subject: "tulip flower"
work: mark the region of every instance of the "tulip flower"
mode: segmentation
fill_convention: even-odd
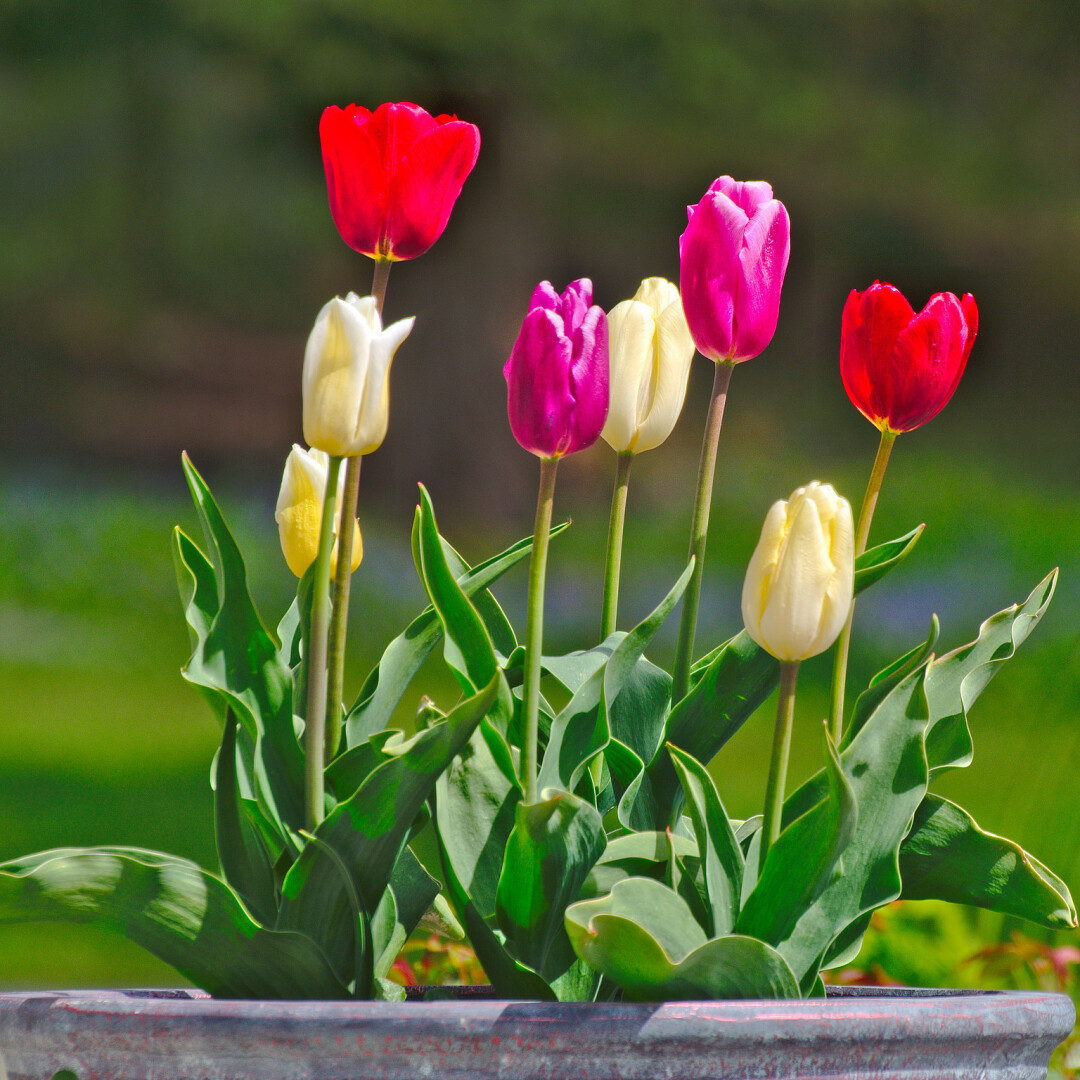
[[[320,123],[320,138],[332,217],[341,236],[351,248],[376,260],[408,260],[427,252],[444,230],[464,182],[476,162],[480,142],[478,127],[448,115],[432,116],[414,103],[403,102],[382,104],[373,112],[353,104],[343,110],[333,105],[324,110]]]
[[[689,330],[697,349],[716,364],[712,391],[700,458],[689,553],[695,560],[695,568],[684,596],[673,678],[673,703],[687,694],[699,604],[718,442],[733,365],[759,355],[772,339],[777,322],[781,290],[790,252],[790,222],[785,206],[774,198],[771,186],[764,181],[740,182],[724,175],[713,182],[697,206],[688,206],[688,224],[680,239],[680,289]]]
[[[307,343],[302,377],[304,438],[310,445],[338,458],[370,454],[380,446],[386,434],[388,420],[390,367],[396,350],[412,329],[414,318],[403,319],[383,329],[375,298],[349,294],[345,300],[335,297],[321,309]]]
[[[527,314],[503,371],[508,387],[508,410],[512,433],[523,448],[543,459],[555,459],[591,446],[600,436],[608,411],[609,381],[608,326],[604,310],[592,304],[592,282],[587,278],[572,282],[560,296],[548,281],[541,282],[533,292]]]
[[[767,784],[759,865],[763,867],[769,850],[780,833],[794,710],[795,687],[800,662],[829,648],[846,622],[854,595],[854,531],[850,505],[830,486],[815,482],[797,489],[787,501],[780,500],[770,508],[746,574],[742,596],[742,613],[748,635],[761,647],[780,660],[780,688],[772,754]]]
[[[800,661],[823,652],[833,643],[845,623],[853,597],[854,531],[851,508],[847,500],[837,495],[831,485],[814,482],[795,491],[788,501],[778,500],[769,511],[747,571],[742,594],[742,614],[747,631],[756,643],[781,661]]]
[[[670,434],[682,410],[694,348],[676,285],[661,278],[648,278],[643,281],[632,299],[617,304],[608,314],[610,350],[610,403],[602,437],[617,452],[635,454],[658,447]]]
[[[740,362],[758,356],[771,341],[777,324],[780,295],[790,253],[790,221],[785,206],[774,198],[771,186],[764,181],[740,182],[724,175],[713,182],[699,204],[688,207],[688,224],[680,239],[680,288],[690,332],[699,351],[714,361]]]
[[[952,293],[936,293],[918,315],[900,292],[891,285],[875,282],[868,290],[850,292],[842,315],[840,369],[845,389],[856,408],[882,431],[905,432],[918,428],[936,416],[953,395],[966,365],[977,332],[978,312],[974,298],[966,293],[961,301]]]
[[[321,450],[306,450],[295,443],[287,459],[278,496],[275,514],[283,553],[290,570],[300,579],[317,557],[327,483],[329,456]],[[354,531],[351,558],[351,571],[359,567],[362,557],[362,540],[358,524],[354,523]],[[334,521],[338,521],[343,497],[344,473],[340,471],[337,486]],[[330,574],[335,572],[338,551],[336,527]]]
[[[850,400],[882,433],[856,527],[855,556],[865,552],[871,522],[895,438],[928,422],[948,403],[963,373],[978,329],[978,312],[974,298],[966,293],[961,300],[951,293],[936,293],[918,315],[899,291],[887,283],[875,282],[868,290],[851,292],[842,313],[840,363],[841,377]],[[835,657],[831,696],[830,725],[834,741],[838,744],[842,733],[846,671],[852,625],[853,610],[839,639]]]

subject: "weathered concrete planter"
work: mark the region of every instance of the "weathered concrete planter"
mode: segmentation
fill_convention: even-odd
[[[447,1078],[535,1080],[711,1080],[715,1078],[821,1077],[973,1080],[977,1077],[1042,1080],[1051,1051],[1071,1031],[1075,1011],[1068,997],[1053,994],[870,990],[843,990],[816,1001],[579,1005],[499,1001],[474,993],[457,1000],[397,1004],[215,1001],[195,992],[49,992],[0,994],[0,1079],[47,1080],[64,1068],[83,1080],[328,1080]]]

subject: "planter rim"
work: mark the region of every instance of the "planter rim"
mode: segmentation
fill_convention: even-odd
[[[844,987],[819,1000],[685,1001],[658,1003],[556,1003],[495,999],[466,988],[460,1000],[388,1002],[216,1000],[196,990],[148,991],[33,991],[0,993],[0,1075],[12,1080],[48,1076],[65,1067],[84,1078],[184,1080],[202,1076],[235,1080],[320,1080],[411,1076],[479,1080],[560,1080],[589,1075],[594,1080],[655,1080],[659,1078],[847,1077],[1042,1080],[1051,1051],[1071,1031],[1076,1011],[1067,995],[1019,991],[944,991]]]

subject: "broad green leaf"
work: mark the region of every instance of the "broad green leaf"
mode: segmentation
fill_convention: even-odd
[[[224,882],[187,860],[138,848],[61,848],[0,864],[0,924],[30,921],[69,921],[113,928],[178,970],[185,977],[218,998],[341,999],[350,995],[316,944],[301,933],[270,930],[256,923],[237,896]]]
[[[911,830],[900,848],[900,872],[903,884],[902,895],[905,899],[936,899],[982,907],[1005,914],[1014,915],[1056,929],[1074,929],[1078,923],[1076,909],[1067,886],[1036,859],[1009,840],[983,831],[960,806],[934,795],[927,795],[917,812]]]
[[[298,583],[297,595],[290,607],[279,623],[277,629],[277,636],[280,643],[278,654],[281,663],[293,672],[294,682],[293,704],[295,716],[305,719],[307,703],[307,669],[305,658],[309,652],[311,609],[314,592],[315,563],[311,564]]]
[[[618,643],[604,669],[604,699],[608,725],[612,735],[635,752],[645,762],[651,761],[660,745],[670,701],[672,680],[668,674],[644,658],[644,652],[681,598],[693,572],[694,562],[692,557],[678,580],[656,608]]]
[[[377,978],[385,977],[410,936],[439,893],[439,884],[425,869],[407,845],[402,851],[392,871],[388,887],[383,893],[375,912],[370,921],[373,947],[372,977]]]
[[[780,955],[758,940],[733,934],[708,940],[685,901],[671,889],[649,878],[632,878],[618,883],[608,896],[572,904],[566,915],[567,929],[576,952],[585,962],[618,984],[629,999],[649,1001],[728,998],[741,999],[772,998],[796,998],[800,995],[795,977]]]
[[[187,680],[209,691],[234,710],[238,720],[255,744],[254,769],[257,796],[263,810],[280,830],[283,842],[297,848],[296,834],[303,821],[303,757],[293,722],[293,676],[279,658],[277,644],[264,628],[248,590],[245,565],[239,549],[204,481],[185,456],[182,462],[188,484],[207,539],[211,563],[215,571],[218,608],[211,624],[206,628],[202,610],[190,624],[197,637],[195,648],[182,673]],[[196,587],[196,603],[204,605],[205,595]],[[178,538],[180,554],[186,558],[189,550]]]
[[[519,960],[539,973],[549,984],[563,974],[575,961],[564,926],[565,908],[575,900],[587,874],[605,847],[603,822],[594,808],[572,794],[548,788],[541,792],[541,802],[533,804],[518,803],[515,809],[515,826],[508,843],[497,890],[496,907],[497,920],[506,937],[508,950]]]
[[[744,867],[744,857],[727,814],[710,776],[701,764],[675,747],[669,747],[685,796],[697,839],[699,856],[704,870],[709,909],[709,922],[706,928],[711,937],[720,937],[731,933],[739,913]]]
[[[486,918],[494,914],[496,893],[507,843],[514,826],[515,808],[522,794],[515,772],[511,751],[499,732],[485,720],[436,782],[436,826],[440,836],[445,859],[451,863],[456,876],[481,916]]]
[[[625,633],[616,631],[600,644],[588,650],[575,651],[559,656],[543,656],[541,662],[542,670],[558,681],[571,695],[575,694],[592,676],[606,664],[616,647],[625,638]]]
[[[546,981],[534,970],[514,958],[488,923],[479,913],[455,875],[444,851],[440,850],[446,891],[459,916],[480,963],[499,998],[550,1001],[556,1000],[556,995]]]
[[[481,618],[496,650],[506,658],[517,648],[516,635],[500,604],[486,588],[475,592],[470,598],[474,607]],[[468,564],[446,539],[440,535],[440,543],[449,569],[456,581],[461,582],[462,577],[470,572],[471,568]]]
[[[925,528],[925,524],[921,524],[914,529],[900,537],[869,549],[856,559],[854,578],[856,595],[878,581],[893,569],[909,555],[921,536]]]
[[[365,741],[351,747],[336,757],[325,769],[325,777],[337,802],[343,801],[351,797],[374,770],[391,756],[384,749],[389,741],[401,738],[401,732],[394,729],[385,729],[374,733]]]
[[[1044,579],[1021,605],[1014,604],[984,622],[975,641],[936,659],[927,668],[926,693],[930,705],[932,721],[926,747],[932,780],[945,771],[970,764],[972,753],[972,743],[966,715],[974,702],[1005,661],[1009,659],[1038,623],[1052,599],[1059,573],[1055,570]]]
[[[580,687],[568,703],[552,721],[547,744],[540,765],[538,780],[538,788],[551,787],[573,792],[590,760],[603,750],[609,740],[609,732],[604,704],[604,668],[599,666]]]
[[[302,930],[320,945],[341,973],[352,969],[354,928],[348,894],[335,863],[323,848],[328,846],[351,872],[366,914],[373,916],[407,840],[413,823],[440,775],[494,703],[501,675],[497,674],[485,689],[460,703],[443,722],[432,725],[404,743],[383,746],[390,758],[373,770],[352,797],[338,804],[313,833],[322,844],[308,843],[282,881],[278,928]]]
[[[274,859],[255,824],[248,819],[238,790],[237,767],[237,721],[231,709],[227,711],[222,742],[215,764],[215,831],[217,848],[223,878],[236,892],[259,921],[268,926],[276,919],[277,898],[273,871]]]
[[[640,757],[631,749],[617,739],[610,739],[605,750],[605,754],[617,803],[617,814],[619,822],[624,828],[634,831],[652,831],[660,820],[649,775]]]
[[[776,660],[758,647],[744,630],[709,654],[711,659],[705,668],[700,660],[693,668],[695,680],[687,696],[672,705],[662,740],[683,750],[707,766],[732,736],[768,697],[778,684],[779,666]],[[905,536],[870,549],[855,560],[855,595],[877,581],[906,557],[921,534],[921,526]],[[659,816],[657,825],[677,818],[681,791],[668,754],[662,750],[649,762],[648,769]]]
[[[433,510],[426,489],[420,484],[420,501],[416,513],[414,544],[419,555],[417,570],[443,627],[444,656],[449,667],[454,671],[466,693],[475,693],[492,680],[498,667],[493,644],[482,619],[451,573],[437,528]]]
[[[770,847],[754,888],[744,904],[736,926],[737,932],[757,938],[780,949],[803,914],[834,880],[844,853],[855,835],[859,814],[853,786],[844,772],[827,728],[822,726],[829,794],[808,812],[788,825]]]
[[[386,648],[378,664],[367,676],[356,703],[349,714],[346,726],[349,746],[363,741],[370,734],[386,727],[413,678],[442,636],[442,628],[434,608],[428,607]],[[531,536],[520,541],[496,556],[479,564],[459,577],[458,583],[467,597],[476,598],[512,568],[530,555],[533,541]],[[552,538],[566,529],[567,523],[551,529]]]

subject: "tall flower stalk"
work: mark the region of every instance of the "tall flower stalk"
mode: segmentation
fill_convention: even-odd
[[[699,465],[689,552],[696,559],[693,573],[684,596],[674,670],[673,701],[681,699],[688,692],[703,572],[719,435],[733,365],[760,355],[772,339],[777,323],[781,290],[790,252],[790,221],[786,210],[765,182],[738,182],[724,175],[713,182],[699,204],[688,208],[689,222],[680,239],[680,290],[690,333],[698,350],[716,364]]]
[[[533,292],[528,311],[504,369],[508,392],[508,412],[513,435],[521,446],[541,459],[541,473],[530,568],[522,707],[520,779],[529,805],[537,800],[537,757],[540,685],[542,669],[544,585],[557,464],[561,457],[589,447],[599,438],[609,410],[609,360],[608,323],[603,309],[592,304],[592,283],[587,279],[578,279],[560,294],[545,280]]]
[[[850,293],[842,315],[840,369],[843,383],[851,401],[882,433],[859,516],[855,542],[856,557],[865,551],[871,523],[895,437],[929,422],[949,401],[963,374],[978,329],[978,309],[970,293],[960,299],[951,293],[935,293],[918,315],[899,291],[887,283],[875,282],[867,291]],[[847,670],[854,606],[837,642],[832,678],[829,726],[833,741],[838,745],[842,737]]]

